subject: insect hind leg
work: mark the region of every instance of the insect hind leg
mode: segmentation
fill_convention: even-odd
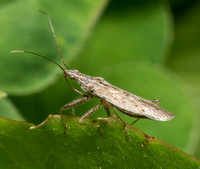
[[[127,125],[126,124],[116,112],[113,108],[112,106],[111,108],[113,111],[117,116],[123,124],[125,129],[126,139],[127,137]]]
[[[130,125],[132,125],[136,123],[140,118],[137,118],[137,119],[133,121]]]
[[[107,114],[107,117],[110,117],[110,113],[109,109],[104,106],[104,108]]]
[[[92,98],[88,96],[83,96],[85,97],[82,97],[72,101],[72,102],[69,103],[60,108],[59,114],[60,112],[62,123],[63,121],[64,129],[64,134],[66,131],[67,125],[64,120],[63,111],[68,109],[72,108],[72,112],[74,116],[75,112],[74,111],[74,107],[75,107],[88,101]]]

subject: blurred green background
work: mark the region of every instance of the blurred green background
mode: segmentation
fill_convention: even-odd
[[[64,58],[71,69],[77,69],[81,72],[93,76],[102,76],[109,82],[118,87],[147,99],[161,99],[160,106],[172,112],[176,115],[173,120],[166,122],[161,122],[149,120],[141,120],[133,126],[147,134],[158,138],[200,159],[200,126],[198,121],[200,112],[200,50],[199,46],[200,38],[199,34],[200,26],[200,2],[196,0],[159,1],[137,0],[64,0],[57,1],[49,0],[11,0],[0,2],[0,47],[0,97],[3,96],[2,92],[7,93],[8,97],[2,97],[0,101],[0,116],[15,120],[31,122],[36,125],[40,123],[50,114],[58,114],[61,106],[79,97],[67,84],[63,77],[62,71],[55,65],[36,56],[20,53],[11,54],[10,50],[30,50],[41,54],[61,63],[58,51],[50,29],[47,16],[38,12],[39,8],[50,14],[56,34],[58,38]],[[80,116],[99,102],[96,98],[89,102],[76,108],[76,116]],[[90,118],[106,117],[105,110],[101,109]],[[124,121],[130,123],[135,120],[119,112]],[[75,87],[80,88],[75,82],[71,81]],[[71,116],[71,109],[65,112]]]

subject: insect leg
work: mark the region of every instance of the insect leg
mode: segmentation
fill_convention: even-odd
[[[51,19],[48,13],[45,12],[41,10],[39,10],[39,11],[48,16],[49,23],[51,28],[51,30],[53,34],[53,36],[55,40],[58,50],[58,51],[60,55],[61,60],[65,67],[65,68],[69,70],[69,69],[64,60],[61,52],[60,46],[58,42],[57,37],[55,33]],[[70,87],[76,92],[82,95],[83,97],[84,94],[78,90],[73,87],[70,83],[67,78],[65,78]],[[48,60],[50,60],[49,58]]]
[[[135,120],[129,125],[132,125],[136,123],[140,118],[139,118]]]
[[[124,125],[125,129],[125,132],[127,138],[127,128],[126,124],[116,112],[112,107],[111,108],[113,111]]]
[[[65,122],[64,123],[63,111],[68,109],[71,108],[72,108],[72,111],[74,107],[84,103],[90,100],[92,98],[88,96],[83,96],[85,97],[82,97],[72,101],[72,102],[69,103],[60,108],[60,112],[59,110],[61,117],[64,127],[64,133],[65,133],[67,126]]]
[[[106,112],[108,117],[110,117],[110,113],[109,109],[104,106],[104,108]]]
[[[109,108],[112,107],[105,99],[102,99],[101,101],[103,105],[108,117],[110,117],[110,113]]]
[[[75,111],[73,106],[72,109],[72,116],[75,117]]]
[[[96,105],[96,106],[92,108],[81,117],[78,122],[79,122],[80,125],[82,125],[94,127],[100,127],[100,125],[91,125],[82,123],[83,120],[88,117],[94,113],[100,108],[104,105],[101,104],[100,104]]]
[[[69,81],[68,82],[67,76],[64,76],[65,79],[69,85],[72,89],[73,90],[83,96],[84,96],[84,93],[81,92],[73,87]]]

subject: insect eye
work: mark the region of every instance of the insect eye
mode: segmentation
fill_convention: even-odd
[[[72,73],[69,77],[72,79],[76,78],[75,77]]]

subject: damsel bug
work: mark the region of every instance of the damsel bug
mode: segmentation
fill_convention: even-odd
[[[69,85],[75,92],[79,93],[82,97],[79,98],[67,104],[60,108],[60,113],[64,126],[65,131],[67,126],[65,123],[63,115],[63,111],[67,109],[74,109],[74,107],[84,103],[95,97],[99,99],[101,103],[92,108],[79,119],[79,124],[83,125],[97,127],[101,127],[98,125],[91,125],[82,123],[84,119],[96,112],[99,108],[104,107],[105,110],[108,116],[110,116],[110,110],[112,110],[119,118],[123,123],[126,126],[125,122],[121,119],[114,109],[114,107],[126,115],[131,116],[137,118],[131,125],[137,121],[141,118],[145,118],[160,121],[166,121],[171,120],[175,115],[163,109],[158,106],[160,100],[147,100],[137,96],[133,94],[123,90],[112,85],[102,78],[100,77],[94,77],[86,75],[81,73],[77,70],[70,70],[66,64],[63,59],[58,41],[49,15],[43,11],[39,10],[41,12],[47,15],[52,32],[54,36],[62,62],[66,69],[66,70],[60,65],[54,61],[50,59],[45,56],[32,52],[28,51],[21,51],[16,50],[10,52],[14,53],[18,52],[27,53],[39,56],[44,58],[52,62],[58,66],[64,73],[64,77]],[[81,92],[73,87],[68,81],[67,77],[76,80],[80,85],[82,89],[85,93]]]

